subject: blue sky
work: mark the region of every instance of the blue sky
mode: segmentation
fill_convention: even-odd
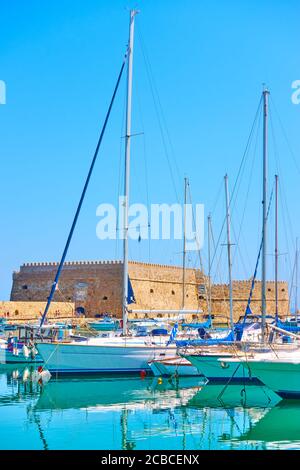
[[[290,280],[295,237],[300,233],[299,211],[299,144],[300,105],[291,104],[292,82],[300,78],[299,55],[299,1],[247,1],[145,0],[140,2],[95,0],[27,1],[1,2],[0,29],[0,77],[7,85],[7,104],[0,107],[1,196],[0,205],[2,228],[0,235],[0,299],[9,299],[12,272],[24,262],[59,260],[121,63],[128,36],[128,7],[137,6],[141,11],[136,20],[133,97],[133,132],[145,134],[134,138],[132,145],[131,202],[176,203],[176,194],[182,197],[184,175],[190,178],[193,202],[205,203],[206,215],[211,210],[216,239],[221,228],[224,212],[223,176],[227,172],[232,186],[236,177],[260,97],[263,81],[270,87],[273,130],[270,134],[269,182],[271,187],[275,171],[279,172],[281,184],[280,247],[280,277]],[[112,241],[104,242],[96,239],[96,208],[99,203],[117,201],[123,150],[125,80],[123,80],[69,254],[68,260],[121,258],[121,246]],[[240,252],[234,258],[234,277],[240,278],[250,277],[254,269],[261,227],[261,130],[245,165],[232,215],[234,230],[233,239]],[[130,242],[130,257],[135,260],[180,264],[182,245],[175,241]],[[149,60],[167,126],[163,133],[172,169],[172,178],[161,135],[145,64],[145,53]],[[274,218],[271,214],[269,234],[268,277],[273,278],[273,237]],[[227,282],[226,259],[222,253],[219,270],[215,267],[215,281]],[[190,255],[189,266],[198,264],[197,255]],[[287,144],[279,119],[279,114],[288,138]],[[207,258],[206,245],[202,253],[204,262]],[[243,236],[238,237],[240,223]]]

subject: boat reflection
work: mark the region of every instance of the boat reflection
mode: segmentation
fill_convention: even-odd
[[[31,369],[27,367],[16,368],[16,366],[9,366],[4,370],[0,370],[0,407],[6,404],[10,404],[18,402],[27,401],[31,402],[32,399],[36,398],[40,395],[41,389],[40,385],[36,382],[30,380],[31,374],[34,369]]]
[[[94,376],[90,378],[84,378],[80,377],[51,379],[43,388],[35,409],[40,411],[45,410],[84,409],[91,411],[104,411],[122,409],[137,409],[141,408],[160,409],[172,408],[185,405],[199,390],[204,384],[202,378],[189,378],[162,380],[154,378],[144,378],[146,379],[125,377],[117,379],[113,377],[110,378],[101,376],[97,377]]]
[[[206,385],[200,377],[180,377],[176,379],[141,378],[135,377],[67,377],[53,378],[45,385],[30,380],[30,370],[21,370],[13,369],[0,374],[0,405],[7,430],[15,413],[18,418],[12,425],[11,432],[18,433],[19,423],[26,416],[26,433],[21,435],[24,448],[63,449],[122,449],[126,450],[139,449],[174,449],[207,449],[264,448],[278,442],[300,440],[300,428],[297,424],[300,412],[297,408],[298,403],[280,401],[281,399],[267,388],[250,385]],[[11,445],[12,441],[9,436],[3,436],[5,446]],[[10,406],[15,407],[12,415]]]
[[[249,384],[242,385],[238,384],[234,384],[226,386],[218,384],[212,384],[208,383],[205,387],[201,388],[191,399],[188,404],[189,407],[202,408],[206,407],[215,408],[223,407],[224,408],[240,407],[247,408],[253,407],[262,408],[269,408],[274,406],[281,401],[281,398],[271,390],[264,386],[260,386]]]
[[[240,441],[260,441],[266,443],[266,448],[294,449],[299,448],[300,442],[300,415],[299,400],[282,400],[277,406],[271,409],[246,432],[240,437]]]

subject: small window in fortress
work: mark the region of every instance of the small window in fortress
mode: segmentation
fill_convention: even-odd
[[[285,292],[285,289],[283,288],[280,290],[283,292]]]
[[[106,296],[104,296],[102,300],[108,300],[108,297]]]
[[[270,288],[268,288],[268,292],[271,292],[272,289]]]
[[[27,285],[23,285],[22,288],[23,290],[27,290],[28,288],[28,286]]]
[[[18,310],[14,310],[16,311],[14,312],[17,317],[19,315],[19,311]]]
[[[200,300],[204,300],[204,296],[203,295],[199,295],[198,298]]]
[[[173,289],[172,291],[172,295],[175,295],[175,291]]]
[[[154,293],[154,290],[152,289],[150,289],[150,293]]]
[[[187,299],[189,296],[187,293],[186,295]]]

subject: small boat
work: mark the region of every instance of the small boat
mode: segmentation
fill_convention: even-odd
[[[0,330],[1,332],[12,331],[16,331],[18,329],[18,325],[16,324],[7,323],[7,319],[2,317],[0,319]]]
[[[33,345],[27,345],[22,342],[16,341],[16,338],[11,338],[6,342],[1,341],[0,346],[0,364],[39,364],[43,362],[42,358],[39,356],[37,351]]]
[[[197,368],[192,365],[188,360],[182,357],[177,356],[165,359],[160,359],[149,362],[149,366],[154,376],[168,377],[170,376],[174,377],[183,376],[203,376],[199,372]]]
[[[63,323],[55,324],[44,325],[41,330],[38,325],[18,325],[17,329],[14,333],[10,332],[8,333],[8,337],[0,339],[0,364],[18,364],[22,365],[27,364],[40,364],[44,362],[34,345],[34,340],[42,336],[45,341],[51,341],[55,340],[59,341],[74,340],[74,339],[83,341],[87,339],[81,336],[78,338],[74,335],[73,335],[69,325]]]

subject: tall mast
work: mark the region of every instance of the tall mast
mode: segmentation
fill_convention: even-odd
[[[298,236],[296,239],[296,245],[295,264],[295,302],[295,311],[296,319],[298,319]]]
[[[124,189],[124,221],[123,219],[124,227],[124,231],[123,238],[124,236],[123,251],[123,303],[122,307],[123,329],[123,334],[126,335],[127,331],[128,307],[128,213],[129,201],[130,179],[130,155],[131,133],[131,118],[132,96],[132,80],[133,58],[134,34],[134,22],[135,16],[138,12],[135,10],[131,10],[130,13],[129,34],[128,57],[127,88],[126,121],[125,152],[125,166]]]
[[[263,207],[262,235],[262,299],[261,297],[262,305],[262,342],[264,342],[265,325],[266,309],[266,267],[267,245],[267,168],[268,146],[268,104],[269,92],[266,88],[263,92],[263,197],[262,201]]]
[[[211,297],[211,216],[209,213],[208,220],[208,310],[209,318],[211,318],[212,309],[211,300],[212,300]]]
[[[182,309],[184,309],[185,305],[185,286],[186,256],[186,214],[187,194],[187,188],[189,183],[187,177],[185,177],[184,180],[184,208],[183,227],[184,231],[183,236],[183,262],[182,283]]]
[[[278,319],[278,175],[275,175],[275,312],[276,322]]]
[[[234,327],[233,318],[233,307],[232,284],[232,275],[231,270],[232,272],[231,250],[230,229],[230,217],[229,200],[228,179],[228,175],[226,174],[224,178],[225,182],[225,188],[226,208],[226,212],[227,234],[227,242],[228,264],[228,269],[229,287],[229,291],[230,313],[230,326],[232,330],[232,332]]]

